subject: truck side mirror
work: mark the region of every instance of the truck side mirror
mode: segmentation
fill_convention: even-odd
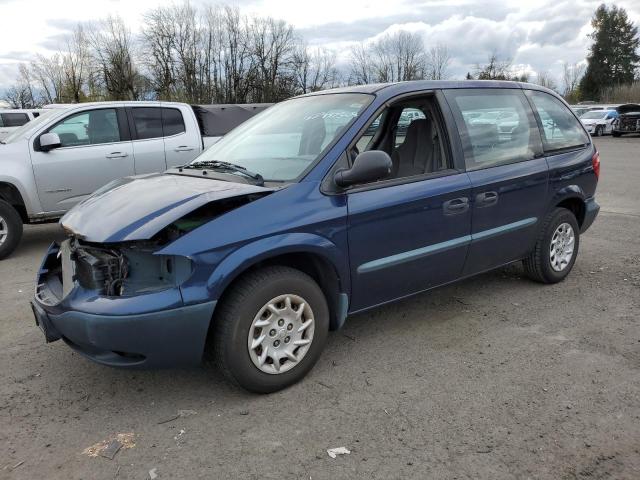
[[[61,141],[58,134],[49,132],[44,134],[39,137],[40,143],[40,149],[45,152],[47,152],[53,149],[61,147]]]
[[[388,177],[392,170],[392,161],[390,157],[386,152],[378,150],[369,150],[361,153],[356,157],[352,166],[350,169],[344,169],[337,171],[334,177],[335,184],[341,187],[348,187],[353,185],[366,183],[384,179]]]

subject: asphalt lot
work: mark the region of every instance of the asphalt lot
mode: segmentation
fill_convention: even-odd
[[[60,234],[56,224],[27,228],[23,244],[11,258],[0,262],[0,479],[146,479],[153,468],[160,478],[287,478],[338,479],[343,478],[640,479],[640,141],[640,137],[604,138],[595,140],[601,152],[602,172],[598,195],[603,210],[591,230],[582,238],[579,257],[572,273],[562,285],[542,286],[525,279],[518,264],[349,319],[343,331],[332,333],[321,361],[306,379],[288,390],[267,396],[250,395],[228,385],[215,371],[204,369],[130,372],[98,366],[78,356],[61,342],[47,345],[33,322],[29,305],[35,272],[48,244]],[[117,433],[135,433],[135,447],[120,450],[112,460],[84,455],[82,450]],[[352,452],[331,460],[325,449],[344,446]],[[181,409],[197,412],[166,422]]]

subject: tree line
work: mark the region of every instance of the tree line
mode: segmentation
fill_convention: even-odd
[[[134,35],[120,17],[108,17],[99,21],[78,24],[57,53],[47,56],[39,55],[30,62],[19,66],[18,81],[5,92],[4,99],[16,108],[36,107],[44,104],[112,100],[153,100],[182,101],[194,104],[276,102],[295,95],[343,85],[426,79],[450,79],[451,53],[445,44],[427,46],[419,33],[402,31],[386,34],[374,41],[353,46],[347,54],[347,67],[339,68],[335,51],[309,46],[292,25],[278,19],[243,15],[237,7],[214,5],[195,7],[187,1],[180,4],[156,8],[144,13],[142,32]],[[627,88],[638,75],[638,29],[630,22],[623,8],[600,5],[591,21],[595,31],[590,36],[593,41],[586,63],[564,64],[561,86],[547,71],[532,75],[516,71],[511,61],[492,53],[485,63],[477,65],[465,78],[528,81],[559,91],[571,102],[615,97],[617,90]]]

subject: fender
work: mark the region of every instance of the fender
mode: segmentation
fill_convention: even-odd
[[[571,185],[567,185],[555,192],[550,201],[548,210],[549,210],[556,205],[561,202],[568,199],[576,198],[584,202],[586,200],[587,196],[582,188],[579,185],[573,184]]]
[[[41,208],[39,200],[36,194],[35,198],[29,195],[29,188],[22,184],[22,183],[19,179],[5,175],[0,175],[0,184],[4,183],[11,185],[17,189],[24,203],[25,208],[29,216],[33,216],[36,212],[40,212]],[[30,180],[34,182],[31,187],[33,192],[36,192],[32,171]]]
[[[243,272],[257,263],[280,255],[291,253],[308,253],[320,256],[331,264],[336,272],[343,291],[350,285],[349,270],[346,260],[347,254],[341,251],[336,245],[325,238],[314,234],[306,233],[286,233],[255,241],[240,248],[225,258],[214,271],[207,284],[209,291],[213,294],[213,298],[218,298],[229,284]]]
[[[307,253],[317,255],[326,261],[333,267],[337,274],[341,292],[348,295],[350,291],[350,273],[347,253],[342,251],[338,246],[326,238],[315,234],[305,233],[283,233],[254,241],[239,248],[228,255],[217,265],[206,283],[206,292],[207,300],[218,300],[230,283],[249,268],[259,262],[285,254],[296,253]],[[202,302],[203,291],[198,292],[199,288],[187,287],[182,292],[185,305]]]

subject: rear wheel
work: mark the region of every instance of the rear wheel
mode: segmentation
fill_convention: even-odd
[[[562,281],[570,272],[575,262],[579,246],[579,226],[573,213],[565,208],[556,208],[547,218],[539,234],[534,250],[524,261],[525,271],[530,278],[543,283],[556,283]]]
[[[216,362],[227,378],[249,391],[260,393],[270,393],[284,388],[300,380],[309,372],[320,356],[328,335],[329,323],[329,311],[323,292],[312,278],[300,271],[287,267],[274,266],[250,273],[241,278],[223,300],[214,319],[213,342],[213,351]]]
[[[22,220],[20,216],[13,206],[4,201],[0,200],[0,259],[5,258],[13,252],[19,243],[23,232],[23,227]]]

